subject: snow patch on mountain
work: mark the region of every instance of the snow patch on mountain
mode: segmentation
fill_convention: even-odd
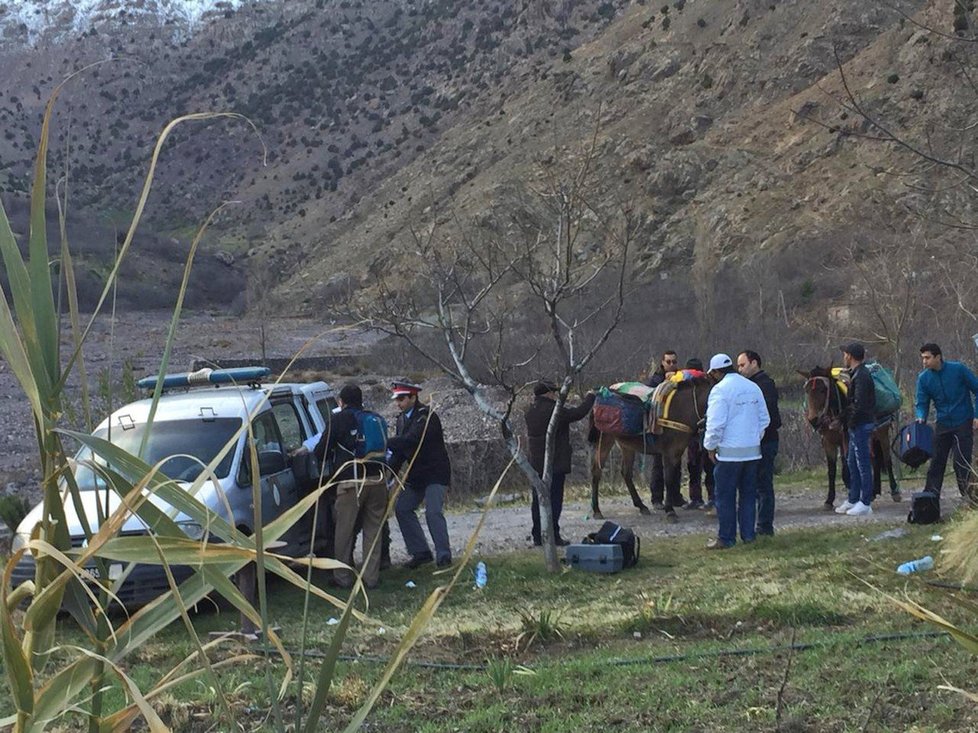
[[[208,14],[235,11],[244,4],[260,0],[21,0],[9,0],[0,3],[0,38],[23,41],[32,45],[42,38],[53,40],[80,35],[95,27],[128,25],[133,23],[159,25],[179,35],[193,32]]]

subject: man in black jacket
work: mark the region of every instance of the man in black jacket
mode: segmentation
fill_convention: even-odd
[[[875,424],[876,403],[874,381],[864,365],[865,349],[860,342],[841,347],[845,365],[850,370],[849,403],[846,409],[849,438],[847,461],[849,473],[849,493],[848,500],[836,508],[835,512],[856,516],[867,516],[872,514],[873,484],[870,450],[870,443]]]
[[[550,495],[553,535],[557,546],[570,544],[560,536],[559,521],[562,509],[566,476],[571,470],[572,456],[569,425],[587,416],[593,406],[595,395],[590,390],[579,406],[572,408],[563,406],[557,418],[550,490]],[[540,476],[544,474],[547,430],[556,405],[559,390],[553,383],[542,381],[533,386],[534,400],[524,413],[527,433],[530,463]],[[534,545],[540,546],[542,542],[539,498],[534,490],[531,508],[532,522],[531,534]]]
[[[444,503],[451,479],[451,467],[439,416],[419,400],[420,387],[406,382],[393,382],[392,396],[401,412],[397,422],[396,436],[389,440],[390,464],[396,474],[405,462],[409,467],[404,486],[395,504],[395,514],[410,558],[405,567],[414,568],[434,560],[439,568],[451,565],[452,553],[444,510]],[[426,521],[435,552],[433,556],[415,511],[424,501]]]
[[[665,509],[669,513],[674,507],[687,504],[680,494],[670,497],[665,496],[666,492],[663,460],[661,454],[655,452],[651,457],[650,489],[652,508]],[[679,369],[678,355],[674,350],[670,349],[663,352],[658,366],[646,380],[645,384],[650,387],[657,387]]]
[[[329,465],[336,470],[330,480],[335,486],[335,554],[337,559],[353,568],[353,549],[359,526],[363,534],[363,554],[367,555],[381,529],[387,503],[387,493],[382,464],[356,459],[356,445],[359,433],[358,413],[363,410],[362,389],[358,386],[349,382],[339,391],[338,398],[340,411],[331,415],[328,429],[324,431],[314,450],[320,465]],[[363,567],[363,582],[369,589],[378,586],[382,547],[378,544]],[[348,570],[334,570],[332,584],[344,588],[352,587],[353,577]],[[300,454],[307,448],[301,448],[294,454]]]
[[[740,374],[754,382],[761,389],[770,418],[770,422],[761,439],[761,459],[758,465],[757,486],[757,516],[756,535],[774,535],[773,523],[775,510],[774,475],[774,466],[779,446],[779,431],[781,420],[778,404],[779,395],[775,382],[762,368],[762,358],[756,351],[746,350],[738,354],[737,367]]]

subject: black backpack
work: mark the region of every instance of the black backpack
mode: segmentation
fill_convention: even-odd
[[[623,558],[623,568],[631,567],[637,564],[640,552],[640,541],[633,531],[614,522],[606,521],[598,531],[587,535],[584,539],[584,544],[616,544],[621,546]]]
[[[912,492],[911,499],[911,507],[908,515],[907,522],[915,524],[930,524],[940,522],[940,500],[938,495],[930,491]]]

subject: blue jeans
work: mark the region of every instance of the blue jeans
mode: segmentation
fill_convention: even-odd
[[[755,531],[757,492],[757,472],[759,460],[750,461],[718,461],[714,470],[715,482],[715,500],[718,522],[718,540],[725,546],[733,546],[736,542],[738,523],[742,541],[749,542],[755,538]]]
[[[761,444],[761,459],[758,464],[757,475],[757,523],[756,530],[757,534],[774,535],[774,530],[773,524],[775,508],[774,479],[774,465],[779,446],[779,440],[772,440]]]
[[[873,485],[872,466],[870,452],[870,441],[874,426],[872,422],[849,428],[849,441],[847,459],[849,475],[849,483],[848,500],[851,505],[861,501],[863,504],[870,505],[873,499]]]

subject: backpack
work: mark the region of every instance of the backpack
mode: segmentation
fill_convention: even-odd
[[[892,373],[876,361],[867,361],[864,365],[873,379],[876,403],[876,414],[879,416],[892,414],[898,411],[902,402],[902,396],[899,388]]]
[[[913,492],[911,500],[911,507],[908,515],[907,522],[914,524],[930,524],[940,522],[940,500],[938,495],[928,491],[921,492]]]
[[[623,558],[623,568],[631,567],[637,564],[640,552],[640,541],[633,531],[611,521],[605,521],[599,530],[586,536],[584,540],[584,544],[616,544],[621,547]]]
[[[387,450],[388,427],[384,418],[375,412],[368,410],[356,410],[357,432],[354,455],[358,459],[383,459]]]

